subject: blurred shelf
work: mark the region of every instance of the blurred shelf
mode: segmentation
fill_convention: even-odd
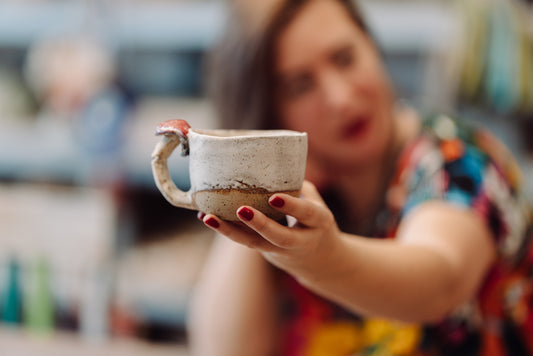
[[[224,8],[221,2],[180,1],[172,2],[91,1],[43,1],[37,2],[3,1],[0,5],[0,46],[26,47],[39,39],[58,35],[89,34],[105,36],[105,40],[122,47],[138,47],[158,49],[203,49],[210,45],[223,22]]]
[[[370,28],[381,47],[388,53],[415,53],[447,49],[460,33],[459,19],[455,11],[453,3],[447,1],[443,2],[439,1],[382,1],[360,0],[359,4],[368,21]]]
[[[140,320],[169,326],[179,330],[186,330],[186,318],[192,292],[210,249],[214,234],[211,230],[207,229],[194,218],[183,219],[174,230],[151,235],[152,242],[137,245],[129,249],[118,259],[115,292],[115,297],[119,304],[126,306],[126,310],[132,310],[136,318]]]
[[[134,2],[128,1],[58,1],[24,2],[12,1],[2,1],[0,15],[0,46],[26,47],[41,38],[49,36],[82,33],[100,34],[111,44],[119,48],[136,48],[158,50],[205,50],[214,42],[224,24],[226,11],[223,1]],[[444,46],[452,40],[457,27],[457,20],[450,2],[392,1],[375,1],[363,0],[359,1],[378,40],[387,52],[399,52],[424,51],[431,48]]]
[[[87,183],[91,163],[86,153],[77,144],[72,125],[63,121],[45,120],[34,122],[27,120],[8,120],[0,123],[0,179],[20,181],[41,181]],[[150,163],[151,152],[159,140],[153,133],[158,122],[177,118],[185,119],[193,126],[203,128],[211,128],[215,126],[210,109],[205,100],[198,99],[184,100],[159,98],[142,100],[126,126],[126,141],[122,150],[123,154],[120,165],[127,184],[154,187]],[[188,189],[188,160],[175,154],[169,158],[169,167],[176,184],[183,189]]]
[[[92,356],[96,355],[117,356],[185,356],[189,354],[185,346],[181,345],[164,345],[154,344],[132,339],[112,339],[96,342],[86,341],[75,334],[57,332],[49,335],[37,335],[29,333],[19,329],[15,329],[0,327],[0,349],[3,356],[16,356],[20,355],[29,356]]]

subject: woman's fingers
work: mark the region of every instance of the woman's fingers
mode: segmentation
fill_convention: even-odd
[[[243,206],[237,210],[237,214],[242,224],[224,221],[211,214],[199,216],[206,225],[236,242],[265,252],[281,252],[281,250],[292,249],[304,246],[312,242],[309,236],[305,236],[306,229],[302,229],[303,225],[310,228],[323,227],[328,227],[330,222],[334,224],[334,218],[314,186],[306,181],[301,191],[305,199],[298,198],[282,193],[275,194],[269,198],[270,205],[281,212],[297,220],[298,224],[290,224],[290,227],[284,226],[269,218],[259,211],[251,207]]]
[[[203,220],[204,224],[212,229],[236,242],[246,246],[252,248],[267,252],[272,252],[278,249],[277,247],[261,237],[257,235],[257,233],[244,224],[225,221],[212,214],[203,215]]]
[[[299,244],[301,237],[298,230],[284,226],[271,219],[256,209],[246,206],[242,206],[237,210],[237,214],[243,223],[245,224],[272,244],[282,249],[292,249]]]
[[[269,200],[270,205],[285,214],[293,217],[302,225],[310,227],[317,227],[324,223],[325,219],[330,219],[330,212],[315,187],[310,182],[304,182],[302,189],[302,194],[305,199],[297,198],[281,193],[274,194]]]

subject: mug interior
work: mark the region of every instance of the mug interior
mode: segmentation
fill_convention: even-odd
[[[207,136],[225,138],[250,137],[269,137],[292,136],[300,136],[305,135],[305,133],[296,131],[288,130],[251,130],[219,129],[207,130],[209,129],[191,129],[190,131],[200,135]]]

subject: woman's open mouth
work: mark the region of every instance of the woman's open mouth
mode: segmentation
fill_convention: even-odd
[[[369,126],[370,121],[369,119],[365,117],[366,118],[361,118],[355,122],[351,123],[351,124],[346,126],[343,130],[342,137],[347,140],[358,139],[360,138],[366,133]]]

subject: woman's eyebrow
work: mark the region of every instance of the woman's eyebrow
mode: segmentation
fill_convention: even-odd
[[[333,55],[340,53],[338,52],[350,51],[354,49],[355,47],[356,46],[352,43],[348,42],[343,42],[333,47],[333,48],[330,52],[330,56],[335,56]]]

